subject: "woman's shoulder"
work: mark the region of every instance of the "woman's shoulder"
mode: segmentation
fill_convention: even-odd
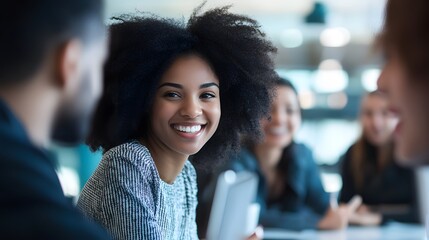
[[[309,162],[314,162],[313,153],[313,152],[310,147],[309,147],[305,144],[304,143],[294,142],[292,146],[293,158],[300,163]]]
[[[197,202],[196,197],[198,189],[197,184],[197,176],[195,168],[189,160],[187,160],[181,172],[179,177],[183,179],[183,183],[186,190],[187,188],[186,194],[187,198],[191,200]]]
[[[103,156],[102,163],[101,163],[103,171],[98,173],[98,175],[102,174],[106,182],[105,187],[106,192],[113,192],[117,191],[117,188],[122,189],[128,189],[125,191],[138,192],[144,192],[143,196],[150,198],[159,191],[160,186],[159,181],[159,175],[150,153],[148,149],[137,141],[129,141],[129,142],[121,144],[107,151]]]
[[[243,171],[256,171],[259,167],[258,168],[258,163],[256,158],[249,148],[245,146],[241,147],[240,151],[236,153],[231,155],[228,160],[224,163],[224,168],[223,166],[222,170],[233,170],[238,172]]]
[[[339,158],[339,164],[342,166],[349,164],[351,162],[353,149],[355,149],[356,143],[351,144],[346,150]]]
[[[296,152],[310,154],[312,154],[312,151],[310,147],[304,143],[299,142],[295,142],[292,144],[294,144],[293,146]]]
[[[110,149],[104,154],[105,156],[124,155],[131,155],[135,154],[142,155],[146,155],[150,156],[150,153],[148,149],[138,141],[134,140],[127,142],[116,146]]]
[[[196,172],[195,168],[192,163],[188,160],[185,163],[184,168],[183,166],[182,174],[185,174],[183,175],[188,176],[196,179]]]
[[[103,155],[102,164],[105,164],[111,171],[130,172],[138,172],[138,175],[144,175],[147,180],[156,179],[158,175],[155,164],[151,155],[148,149],[143,145],[137,141],[131,141],[119,145],[110,149]]]
[[[155,207],[159,198],[160,187],[158,174],[155,165],[149,161],[153,161],[147,148],[135,141],[131,141],[112,148],[105,153],[100,164],[86,185],[79,200],[79,205],[81,209],[91,212],[91,216],[97,216],[108,219],[112,216],[106,216],[108,209],[117,208],[119,212],[123,210],[126,212],[128,209],[124,210],[125,207],[135,208],[136,200],[140,202],[144,202],[150,211]]]
[[[288,152],[289,157],[286,159],[290,159],[289,167],[293,169],[296,169],[296,171],[305,171],[313,169],[317,167],[317,164],[315,160],[313,155],[313,151],[307,145],[303,143],[298,143],[294,142],[290,151],[285,151],[285,153]]]
[[[106,159],[112,161],[122,160],[123,161],[127,161],[137,166],[150,166],[154,165],[152,157],[148,149],[143,145],[137,141],[131,141],[119,145],[110,149],[103,155],[103,159]]]

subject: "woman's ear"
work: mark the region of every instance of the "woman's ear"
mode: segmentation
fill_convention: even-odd
[[[61,88],[69,89],[71,87],[76,86],[79,79],[80,71],[80,66],[79,66],[83,52],[82,45],[80,41],[76,39],[73,39],[66,42],[61,46],[57,52],[55,66],[55,77],[56,85]]]

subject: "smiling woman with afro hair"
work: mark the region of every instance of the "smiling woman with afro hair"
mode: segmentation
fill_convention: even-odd
[[[115,18],[116,22],[110,26],[110,55],[105,66],[104,92],[93,119],[92,130],[87,142],[93,150],[102,150],[104,154],[101,163],[84,188],[77,205],[89,216],[106,227],[116,239],[197,239],[195,212],[197,201],[197,190],[195,169],[189,161],[209,167],[221,161],[239,148],[241,135],[260,137],[259,120],[268,115],[272,92],[274,74],[272,56],[277,51],[261,31],[257,22],[246,16],[230,13],[228,7],[216,8],[200,14],[201,6],[194,11],[187,23],[155,16],[133,16],[127,15]]]

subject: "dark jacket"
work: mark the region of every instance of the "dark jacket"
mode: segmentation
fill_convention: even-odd
[[[324,190],[321,182],[320,173],[309,148],[302,144],[294,143],[284,149],[283,154],[278,166],[285,174],[285,187],[282,195],[278,199],[272,200],[268,200],[268,187],[264,176],[261,171],[258,161],[253,153],[247,149],[243,149],[238,156],[234,157],[228,164],[227,169],[231,169],[235,171],[250,171],[256,173],[259,177],[259,183],[257,193],[256,201],[261,207],[260,218],[259,222],[265,227],[281,228],[293,230],[313,229],[317,227],[318,222],[328,209],[329,205],[329,196]]]
[[[366,157],[364,171],[358,174],[363,174],[364,178],[363,187],[358,188],[353,174],[357,174],[351,167],[353,145],[350,147],[340,161],[343,186],[340,195],[340,202],[348,202],[353,196],[357,194],[361,196],[364,204],[369,205],[375,208],[380,205],[404,205],[406,208],[399,211],[382,211],[383,222],[391,220],[406,222],[418,222],[415,175],[412,169],[401,167],[393,160],[381,171],[377,170],[377,148],[365,141]]]
[[[110,238],[102,228],[86,219],[64,195],[58,178],[55,172],[52,159],[46,151],[35,146],[31,142],[23,126],[6,105],[0,99],[0,144],[1,148],[0,155],[0,239],[106,239]]]

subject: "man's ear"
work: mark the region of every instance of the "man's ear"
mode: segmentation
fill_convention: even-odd
[[[61,88],[69,88],[76,84],[79,74],[80,68],[79,63],[81,59],[83,52],[82,45],[80,41],[75,39],[76,40],[71,40],[64,43],[59,49],[57,53],[55,74],[56,76],[56,84]]]

